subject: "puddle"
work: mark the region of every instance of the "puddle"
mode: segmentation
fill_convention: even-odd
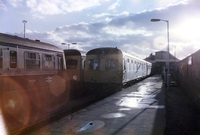
[[[138,108],[139,109],[143,108],[147,108],[150,106],[148,104],[140,103],[142,99],[140,98],[128,98],[124,99],[117,103],[117,105],[130,108]]]
[[[120,108],[119,111],[130,111],[132,109],[130,108]]]
[[[148,87],[151,86],[153,86],[156,84],[154,82],[148,82],[144,84]]]
[[[164,109],[165,107],[165,105],[151,105],[153,106],[149,106],[149,108],[156,109]]]
[[[126,96],[131,97],[135,97],[148,98],[155,98],[155,95],[149,94],[145,93],[147,94],[143,94],[139,92],[133,92],[131,93],[126,95]]]
[[[119,118],[127,116],[125,115],[127,114],[119,113],[108,113],[110,114],[105,114],[100,117],[105,118],[109,118],[107,119],[112,118]]]
[[[95,121],[87,121],[80,125],[80,127],[75,129],[75,132],[79,134],[82,134],[94,131],[99,129],[103,127],[104,127],[105,123],[102,121],[97,121],[99,120]]]
[[[151,104],[157,101],[156,99],[142,99],[140,103],[149,104]]]
[[[116,105],[125,107],[130,108],[139,108],[137,109],[149,108],[150,104],[157,102],[157,100],[155,99],[150,98],[150,95],[149,98],[145,98],[133,97],[125,97],[117,102]]]
[[[145,85],[140,86],[137,90],[138,92],[142,94],[146,94],[148,89]]]

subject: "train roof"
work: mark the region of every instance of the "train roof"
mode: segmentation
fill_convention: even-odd
[[[70,55],[78,55],[85,56],[86,54],[86,52],[74,49],[66,49],[65,51],[64,49],[64,54],[69,56]]]
[[[129,54],[125,52],[121,52],[124,54],[122,55],[125,55],[138,60],[140,61],[144,61],[143,62],[151,64],[151,63],[143,59],[137,57],[133,55]]]
[[[95,48],[97,49],[93,49],[89,51],[88,52],[86,55],[100,54],[122,54],[121,50],[120,50],[117,48]]]
[[[151,63],[142,59],[132,55],[125,52],[123,52],[119,49],[117,48],[113,48],[109,47],[111,48],[107,47],[109,48],[98,48],[90,50],[86,55],[93,55],[108,54],[122,54],[129,57],[136,59],[143,62],[151,64]]]
[[[60,48],[54,45],[42,42],[41,42],[38,40],[32,40],[27,38],[23,38],[16,36],[0,33],[0,43],[2,43],[6,45],[24,46],[27,47],[42,49],[54,51],[62,52],[64,51]]]

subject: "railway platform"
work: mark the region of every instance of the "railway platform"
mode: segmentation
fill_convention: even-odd
[[[168,92],[162,81],[161,76],[152,76],[127,88],[123,88],[120,92],[114,94],[101,100],[86,106],[79,110],[69,114],[69,113],[52,121],[46,121],[42,124],[30,129],[23,133],[25,135],[70,135],[77,135],[81,134],[86,135],[189,135],[196,135],[200,134],[200,120],[199,111],[194,105],[183,90],[178,87],[170,87]],[[78,100],[77,103],[83,102]]]
[[[28,133],[28,134],[33,135],[38,135],[36,134],[45,135],[74,135],[78,134],[113,135],[122,134],[147,135],[154,134],[160,135],[164,134],[165,126],[165,97],[164,92],[162,88],[162,80],[160,76],[154,76],[146,79],[127,88],[125,88],[121,91],[101,100],[86,107],[78,111],[71,114],[65,116],[53,122],[43,126],[35,130]]]

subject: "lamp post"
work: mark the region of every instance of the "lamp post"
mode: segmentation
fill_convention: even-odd
[[[168,20],[158,19],[151,19],[151,22],[156,22],[163,21],[167,23],[167,38],[168,42],[167,51],[167,60],[166,64],[167,70],[167,87],[169,90],[170,82],[170,66],[169,64],[170,62],[169,63],[170,59],[169,44],[169,21]]]
[[[24,39],[25,37],[25,25],[27,22],[27,20],[22,20],[22,23],[24,23]]]
[[[68,49],[70,49],[70,45],[76,45],[78,43],[68,43],[67,46],[68,44]],[[66,43],[61,43],[62,45],[66,45]]]
[[[70,45],[76,45],[78,43],[71,43],[69,44],[68,45],[68,49],[70,49]]]

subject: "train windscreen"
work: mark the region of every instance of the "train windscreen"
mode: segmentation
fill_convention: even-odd
[[[67,60],[66,63],[67,69],[77,69],[78,61],[77,60],[69,59],[71,60]]]

